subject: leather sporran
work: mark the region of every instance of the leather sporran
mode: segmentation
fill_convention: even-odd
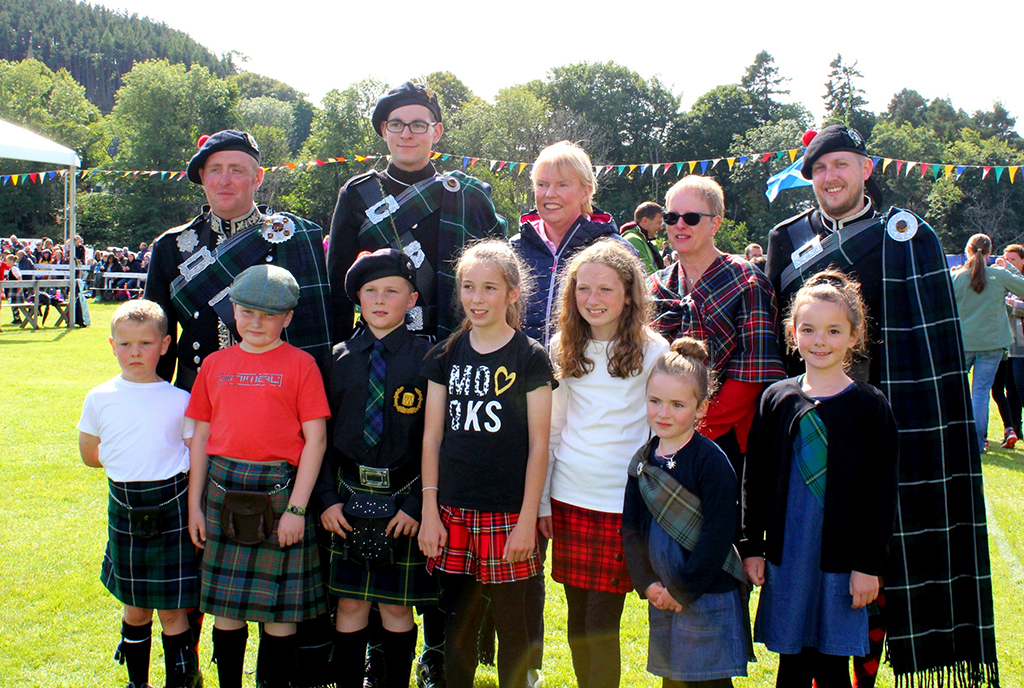
[[[255,491],[227,490],[222,504],[220,518],[221,527],[226,536],[235,542],[244,545],[257,545],[271,537],[274,525],[274,516],[270,495],[264,492]]]
[[[360,494],[352,494],[342,509],[346,519],[353,530],[346,534],[343,549],[343,558],[369,570],[373,568],[394,563],[394,539],[385,532],[388,524],[397,511],[395,498],[391,496]]]
[[[151,506],[149,507],[134,507],[128,512],[129,518],[130,531],[132,536],[142,539],[151,539],[163,534],[163,519],[160,506]]]

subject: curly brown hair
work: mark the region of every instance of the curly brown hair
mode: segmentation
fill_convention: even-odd
[[[611,346],[607,369],[611,377],[628,378],[642,373],[645,346],[648,340],[646,330],[651,314],[651,302],[646,289],[646,278],[641,263],[619,240],[609,238],[598,241],[575,255],[568,266],[563,281],[558,320],[560,340],[556,358],[556,378],[579,378],[592,371],[595,363],[586,355],[586,349],[592,339],[591,327],[579,312],[576,300],[578,272],[582,265],[592,263],[603,265],[615,271],[624,287],[625,303]]]

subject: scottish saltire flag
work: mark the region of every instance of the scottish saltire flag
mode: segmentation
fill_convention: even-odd
[[[803,158],[802,156],[783,170],[769,178],[765,194],[770,202],[774,201],[780,192],[785,189],[806,186],[810,186],[811,182],[803,178],[801,174],[800,169],[803,163]]]

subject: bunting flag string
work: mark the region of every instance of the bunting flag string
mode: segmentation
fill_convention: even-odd
[[[614,172],[614,176],[641,177],[650,169],[650,176],[669,175],[673,168],[677,177],[683,175],[684,169],[691,175],[699,165],[701,174],[713,172],[722,160],[726,160],[729,171],[752,163],[783,162],[787,159],[791,165],[805,149],[795,148],[782,150],[686,161],[658,162],[596,165],[594,169],[596,177]],[[916,166],[923,180],[931,173],[932,179],[937,180],[941,176],[960,180],[965,174],[977,172],[983,180],[988,178],[993,170],[995,182],[1000,183],[1004,174],[1012,185],[1021,165],[969,165],[915,161],[892,158],[872,157],[874,164],[884,174],[892,174],[891,170],[895,168],[895,177],[908,176]],[[78,170],[76,175],[83,180],[112,180],[143,177],[165,181],[179,182],[186,178],[186,172],[179,170],[114,170],[93,168]],[[525,170],[532,169],[533,163],[492,159],[479,156],[464,156],[434,151],[430,159],[444,163],[453,159],[464,169],[475,169],[478,162],[483,163],[492,172],[522,175]],[[285,163],[264,168],[267,173],[302,171],[310,168],[342,163],[387,162],[391,157],[386,155],[354,155],[352,159],[341,157],[316,158],[304,163]],[[0,174],[0,186],[32,184],[42,184],[58,175],[65,178],[67,169],[49,171],[13,174]]]

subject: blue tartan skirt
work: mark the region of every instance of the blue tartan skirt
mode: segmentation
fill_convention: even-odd
[[[277,525],[291,494],[296,468],[286,463],[265,465],[244,463],[211,455],[205,501],[207,537],[200,573],[201,587],[200,610],[215,616],[239,620],[278,623],[293,623],[313,618],[327,611],[319,565],[319,558],[312,516],[307,512],[303,541],[282,549],[277,538]],[[263,491],[269,494],[275,517],[275,528],[270,538],[257,545],[242,545],[228,538],[220,526],[221,508],[227,490]]]
[[[178,609],[196,606],[199,598],[198,555],[188,533],[188,509],[187,498],[188,474],[184,472],[165,480],[126,482],[109,481],[108,513],[108,540],[101,568],[101,581],[116,599],[127,605],[147,609]],[[131,511],[141,507],[160,507],[158,533],[151,537],[143,537],[132,524]]]

